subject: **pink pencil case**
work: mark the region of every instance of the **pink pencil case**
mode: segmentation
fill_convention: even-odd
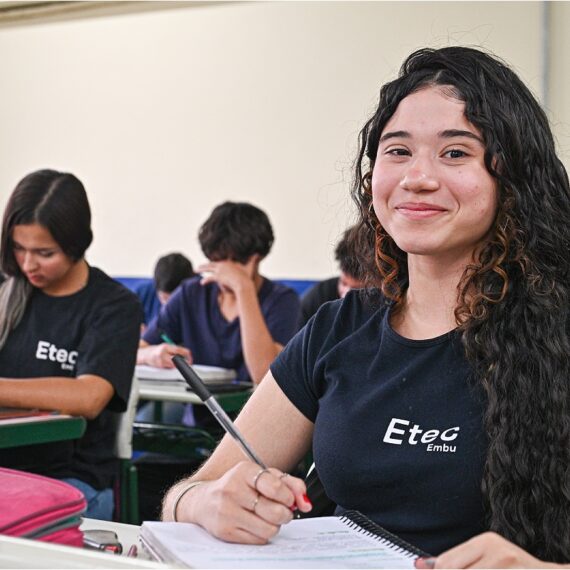
[[[0,467],[0,534],[18,537],[31,538],[44,541],[83,547],[83,534],[79,529],[82,514],[86,508],[85,498],[79,490],[65,482],[43,476]]]

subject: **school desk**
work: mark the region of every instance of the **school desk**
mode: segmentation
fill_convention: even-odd
[[[5,448],[75,439],[81,438],[86,427],[86,420],[81,417],[74,417],[67,415],[47,415],[18,418],[0,419],[0,449]]]
[[[185,384],[176,382],[168,383],[139,380],[139,399],[158,402],[176,402],[203,405],[203,403],[195,393],[187,390]],[[213,394],[215,398],[226,412],[230,412],[239,411],[252,393],[252,389],[246,389]]]
[[[69,569],[98,568],[121,569],[121,568],[158,570],[173,567],[146,559],[121,556],[89,549],[68,546],[28,539],[0,535],[0,568]],[[100,528],[99,521],[94,521],[94,528]],[[139,527],[135,527],[137,536]]]

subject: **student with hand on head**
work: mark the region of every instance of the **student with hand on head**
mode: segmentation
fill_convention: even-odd
[[[162,517],[198,523],[214,535],[232,542],[263,544],[292,518],[291,505],[308,512],[304,481],[285,475],[312,446],[318,475],[339,513],[353,508],[435,557],[415,563],[420,568],[548,567],[570,561],[570,429],[570,339],[568,329],[570,290],[570,186],[543,109],[515,73],[497,58],[474,48],[421,49],[407,57],[397,79],[382,86],[378,108],[361,132],[353,193],[359,208],[362,228],[375,239],[377,293],[351,291],[343,300],[326,304],[286,347],[237,419],[237,427],[270,469],[262,473],[227,436],[198,473],[174,486],[166,496]]]
[[[8,278],[0,287],[0,406],[54,410],[88,419],[85,435],[79,440],[4,449],[0,455],[0,465],[42,474],[67,481],[81,490],[88,501],[87,517],[111,519],[113,512],[113,485],[118,468],[118,461],[113,454],[118,414],[126,409],[132,380],[141,320],[141,308],[136,296],[85,260],[85,253],[92,240],[90,207],[82,184],[74,175],[51,170],[39,170],[28,175],[19,182],[9,200],[4,213],[0,251],[1,270]]]
[[[296,332],[299,315],[299,301],[295,291],[261,276],[259,266],[270,251],[274,238],[270,221],[263,211],[248,203],[224,202],[215,208],[199,231],[199,239],[202,250],[209,261],[197,268],[200,275],[183,282],[144,333],[138,353],[138,363],[162,367],[173,367],[171,359],[174,354],[181,354],[192,362],[235,369],[239,380],[260,383],[270,364]],[[176,345],[163,343],[162,334],[167,335]]]
[[[343,298],[350,290],[363,288],[367,269],[372,263],[372,252],[371,244],[367,243],[365,237],[356,225],[346,229],[335,249],[335,258],[339,265],[340,271],[340,276],[318,282],[305,292],[301,300],[301,317],[300,326],[304,326],[313,314],[326,302]]]

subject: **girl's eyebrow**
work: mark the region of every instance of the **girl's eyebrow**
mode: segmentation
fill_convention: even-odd
[[[27,249],[27,251],[36,252],[44,252],[57,251],[59,247],[42,247],[38,248],[31,248]],[[19,243],[15,241],[13,241],[14,246],[22,249],[26,249]]]
[[[438,135],[440,137],[445,138],[466,137],[471,138],[478,141],[478,142],[483,143],[482,139],[471,131],[455,129],[450,129],[439,132]]]
[[[458,129],[445,129],[447,130],[440,131],[437,135],[441,138],[447,138],[466,137],[471,138],[481,143],[483,143],[482,139],[471,131]],[[388,132],[382,135],[379,140],[379,143],[381,143],[392,138],[411,138],[411,134],[407,131],[402,130],[400,131],[396,131]]]
[[[392,132],[388,132],[384,134],[380,137],[379,142],[380,143],[384,142],[386,140],[393,138],[411,138],[411,134],[407,131],[394,131]]]

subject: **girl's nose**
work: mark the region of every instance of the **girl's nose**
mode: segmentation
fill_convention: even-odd
[[[418,160],[414,161],[404,173],[404,175],[400,183],[401,187],[412,192],[429,191],[433,191],[439,189],[439,181],[429,160]]]

